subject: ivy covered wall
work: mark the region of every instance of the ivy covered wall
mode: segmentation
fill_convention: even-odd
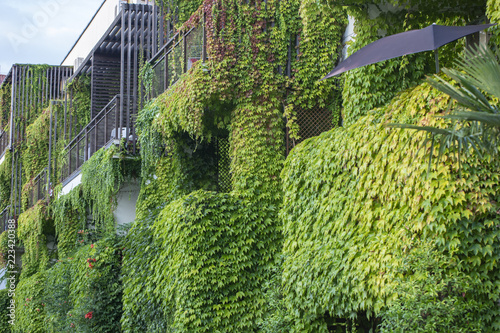
[[[387,123],[400,123],[438,125],[443,122],[436,117],[447,110],[449,98],[424,84],[402,93],[386,106],[372,111],[349,127],[336,129],[308,140],[294,150],[287,160],[282,174],[284,190],[284,202],[281,214],[284,221],[284,252],[285,258],[283,280],[287,306],[295,318],[294,332],[326,332],[346,318],[358,319],[361,327],[376,327],[381,310],[395,298],[396,276],[403,285],[410,280],[416,265],[394,275],[407,254],[420,249],[414,243],[419,239],[434,246],[439,252],[451,256],[447,274],[454,276],[465,273],[469,283],[447,291],[439,291],[443,297],[460,295],[456,305],[472,300],[481,305],[473,307],[471,316],[483,332],[491,328],[500,329],[498,301],[500,277],[496,262],[500,253],[498,223],[498,157],[490,156],[484,164],[475,156],[463,163],[460,177],[456,157],[451,156],[434,166],[427,177],[429,145],[421,150],[424,135],[413,132],[386,128]],[[449,327],[465,327],[465,317],[449,322]],[[429,322],[436,313],[421,312],[419,316],[431,316]],[[423,307],[424,303],[413,306]]]
[[[413,314],[423,322],[430,315],[452,327],[479,330],[498,326],[498,247],[497,216],[497,159],[490,156],[487,167],[474,158],[463,165],[463,178],[457,177],[457,162],[451,157],[435,167],[427,180],[425,149],[418,151],[421,136],[384,127],[389,122],[424,123],[447,108],[449,100],[419,81],[435,69],[432,54],[410,56],[346,73],[343,78],[319,81],[338,61],[348,13],[359,22],[350,52],[381,36],[440,22],[466,24],[482,18],[487,4],[460,0],[453,5],[415,0],[400,8],[397,1],[367,5],[359,1],[314,1],[284,0],[252,1],[238,0],[170,1],[159,2],[174,9],[165,18],[179,17],[175,26],[182,33],[206,21],[208,61],[199,61],[171,87],[139,112],[137,123],[141,160],[128,156],[122,146],[99,150],[82,166],[82,183],[65,196],[58,196],[60,185],[48,205],[41,202],[20,216],[18,236],[25,248],[23,273],[16,300],[21,308],[16,332],[311,332],[381,330],[389,332],[400,324],[395,318],[419,301],[435,312]],[[292,139],[298,139],[297,108],[308,110],[318,106],[332,109],[334,127],[344,117],[344,126],[302,143],[285,159],[285,128]],[[127,177],[141,179],[141,192],[136,208],[136,221],[126,235],[116,236],[116,194]],[[47,113],[42,113],[27,130],[30,157],[47,146]],[[89,114],[88,79],[84,77],[70,87],[77,96],[73,115]],[[464,46],[460,42],[441,49],[441,65],[448,66]],[[220,191],[221,160],[227,161],[230,186]],[[25,165],[26,174],[33,174],[44,162],[44,151],[36,164]],[[56,235],[57,252],[47,251],[47,235]],[[86,124],[88,119],[78,115],[71,131]],[[142,83],[153,74],[147,65],[142,67]],[[425,291],[422,298],[416,301],[411,287]],[[221,139],[229,143],[227,151],[220,148]],[[456,304],[454,313],[445,305]]]
[[[450,2],[432,1],[407,1],[404,5],[397,1],[378,1],[368,4],[363,1],[352,0],[345,2],[349,14],[355,21],[354,40],[348,49],[349,55],[368,44],[382,37],[409,30],[423,28],[431,24],[454,25],[481,24],[485,19],[486,1],[459,0]],[[435,73],[435,61],[433,52],[425,52],[385,61],[349,71],[344,75],[345,81],[343,93],[345,125],[350,125],[369,110],[387,104],[397,93],[416,85],[426,75]],[[460,41],[449,44],[439,49],[439,61],[441,67],[448,67],[453,65],[453,59],[464,49],[464,42],[462,38]]]

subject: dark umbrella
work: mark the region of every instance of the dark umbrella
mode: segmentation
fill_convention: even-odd
[[[386,60],[410,54],[426,51],[435,50],[436,58],[436,71],[439,72],[439,65],[437,52],[437,48],[463,37],[480,31],[494,25],[494,24],[475,25],[465,26],[445,26],[433,24],[425,28],[408,31],[382,38],[362,48],[340,63],[329,73],[322,80],[342,73],[349,70]]]

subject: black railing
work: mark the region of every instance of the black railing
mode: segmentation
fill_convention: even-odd
[[[154,71],[154,79],[152,92],[152,96],[147,96],[152,98],[156,97],[162,93],[178,81],[181,75],[188,71],[197,61],[206,61],[206,41],[204,27],[201,22],[198,26],[189,30],[183,34],[178,33],[171,38],[164,46],[150,61]]]
[[[0,213],[0,233],[6,230],[7,230],[8,222],[10,218],[10,206],[8,206],[1,212]]]
[[[52,191],[48,187],[48,168],[44,168],[37,176],[36,175],[28,185],[29,186],[28,199],[28,208],[32,207],[40,200],[44,200],[48,198],[49,191]]]
[[[3,157],[6,152],[9,148],[9,136],[7,132],[3,131],[2,132],[0,135],[0,158]]]
[[[96,115],[65,148],[66,153],[65,164],[62,169],[61,179],[63,182],[72,176],[87,161],[88,161],[95,152],[111,143],[118,143],[124,138],[126,144],[131,144],[132,149],[131,153],[135,153],[136,148],[136,144],[133,118],[129,120],[130,128],[122,126],[128,122],[124,117],[124,112],[120,108],[120,96],[117,95]]]

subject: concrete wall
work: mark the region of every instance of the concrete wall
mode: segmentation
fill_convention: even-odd
[[[126,224],[134,221],[136,216],[135,211],[136,205],[140,190],[140,179],[125,181],[122,185],[117,196],[117,207],[114,213],[115,220],[118,226]]]

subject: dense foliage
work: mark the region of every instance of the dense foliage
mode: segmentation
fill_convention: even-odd
[[[454,258],[434,249],[428,244],[420,244],[411,247],[408,253],[404,255],[401,266],[392,268],[390,273],[397,283],[395,290],[399,295],[398,299],[381,313],[381,332],[485,332],[484,324],[477,317],[477,313],[489,311],[488,306],[477,300],[474,296],[479,283],[460,271],[450,274],[450,270],[455,270],[460,263]]]
[[[295,318],[295,331],[326,332],[327,327],[333,325],[330,319],[363,316],[374,318],[395,296],[393,290],[396,282],[388,276],[392,267],[398,267],[411,239],[416,237],[436,245],[438,250],[452,255],[458,263],[456,270],[465,274],[476,287],[469,296],[490,309],[484,313],[476,307],[469,310],[482,328],[499,327],[497,302],[499,277],[496,267],[499,245],[497,194],[499,176],[497,157],[488,157],[488,164],[481,164],[476,157],[471,157],[462,167],[462,178],[458,177],[458,161],[451,156],[433,168],[426,180],[427,156],[420,150],[422,135],[385,128],[388,122],[411,123],[434,123],[439,120],[428,116],[442,113],[448,106],[449,98],[424,84],[397,97],[386,107],[373,111],[349,127],[330,131],[297,147],[287,160],[283,174],[285,194],[282,215],[285,222],[285,261],[283,278],[287,303]],[[372,319],[370,326],[377,325]]]
[[[356,38],[349,49],[349,53],[384,35],[437,23],[466,24],[483,18],[486,2],[456,0],[453,4],[431,1],[388,2],[289,0],[248,1],[244,0],[165,0],[156,2],[170,8],[164,19],[172,19],[180,41],[188,30],[206,23],[208,61],[198,61],[183,75],[182,43],[173,51],[169,89],[145,105],[136,119],[141,161],[127,155],[122,146],[99,150],[81,167],[81,184],[62,197],[60,184],[49,202],[40,202],[19,217],[18,236],[24,247],[23,270],[17,293],[16,332],[310,332],[353,331],[477,331],[500,330],[498,300],[500,293],[498,207],[498,156],[486,156],[484,164],[474,155],[464,163],[459,177],[457,160],[451,155],[432,167],[427,179],[427,147],[421,149],[422,135],[387,128],[388,122],[445,126],[446,121],[437,117],[448,107],[450,99],[419,80],[435,68],[431,54],[414,55],[349,72],[343,78],[319,81],[339,60],[348,13],[356,20]],[[53,179],[59,180],[64,144],[90,120],[90,77],[82,76],[69,84],[70,118],[60,117],[61,104],[52,113],[58,131],[67,126],[68,132],[54,149]],[[22,146],[24,173],[27,182],[47,164],[49,115],[35,106],[27,128],[27,145]],[[285,128],[290,139],[299,140],[298,110],[312,110],[317,107],[332,109],[334,127],[344,118],[349,127],[338,128],[298,145],[285,161],[284,146]],[[135,222],[125,236],[118,236],[114,213],[122,183],[142,177]],[[150,96],[154,71],[149,64],[141,66],[139,82]],[[440,61],[446,66],[464,46],[460,41],[441,49]],[[0,166],[0,200],[6,204],[9,169]],[[496,2],[490,0],[487,7],[492,18],[496,16]],[[228,177],[230,186],[220,188],[221,176]],[[56,235],[57,253],[47,249]],[[1,108],[7,103],[7,92],[0,93]],[[2,252],[6,237],[0,237]]]
[[[25,145],[23,148],[22,161],[24,178],[23,183],[30,187],[29,182],[41,171],[48,165],[49,147],[49,139],[50,119],[51,107],[44,109],[40,116],[31,124],[27,127]]]
[[[8,128],[10,116],[11,102],[11,95],[12,87],[10,83],[2,83],[0,90],[0,128],[5,132]]]
[[[10,204],[11,185],[12,177],[11,179],[12,171],[11,173],[12,167],[12,154],[8,151],[4,155],[5,160],[0,166],[0,206],[2,210]]]
[[[119,279],[121,264],[121,248],[120,240],[115,237],[110,237],[96,243],[86,244],[77,251],[74,256],[59,260],[53,267],[48,270],[39,272],[29,277],[23,277],[17,287],[15,299],[17,305],[14,332],[51,332],[55,333],[66,332],[121,332],[119,323],[122,311],[121,295],[122,289]]]
[[[27,277],[39,271],[44,271],[49,262],[49,250],[47,246],[47,237],[54,234],[52,222],[47,211],[46,205],[40,201],[33,207],[24,212],[19,216],[18,223],[17,235],[24,247],[24,253],[22,256],[22,260],[23,268],[22,273],[23,277]]]
[[[161,251],[153,264],[157,271],[155,282],[161,286],[162,294],[166,296],[165,305],[171,312],[167,319],[170,329],[186,332],[209,332],[219,329],[226,331],[251,331],[255,329],[255,319],[262,316],[264,301],[260,282],[266,277],[265,265],[260,264],[269,260],[268,256],[273,255],[263,253],[262,249],[272,244],[269,240],[275,239],[271,221],[266,222],[253,217],[247,203],[228,194],[218,194],[200,191],[173,202],[164,209],[154,227],[155,233],[161,241]]]
[[[37,333],[45,333],[45,309],[43,301],[44,290],[46,286],[45,280],[47,276],[45,272],[38,272],[28,277],[26,276],[17,284],[15,297],[16,311],[15,325],[13,327],[13,332],[20,333],[30,332]]]
[[[10,312],[8,308],[10,306],[11,300],[11,299],[8,294],[8,289],[3,289],[5,290],[0,290],[0,310],[1,308],[0,317],[0,333],[11,333],[11,326],[9,323],[10,318],[8,315]]]

